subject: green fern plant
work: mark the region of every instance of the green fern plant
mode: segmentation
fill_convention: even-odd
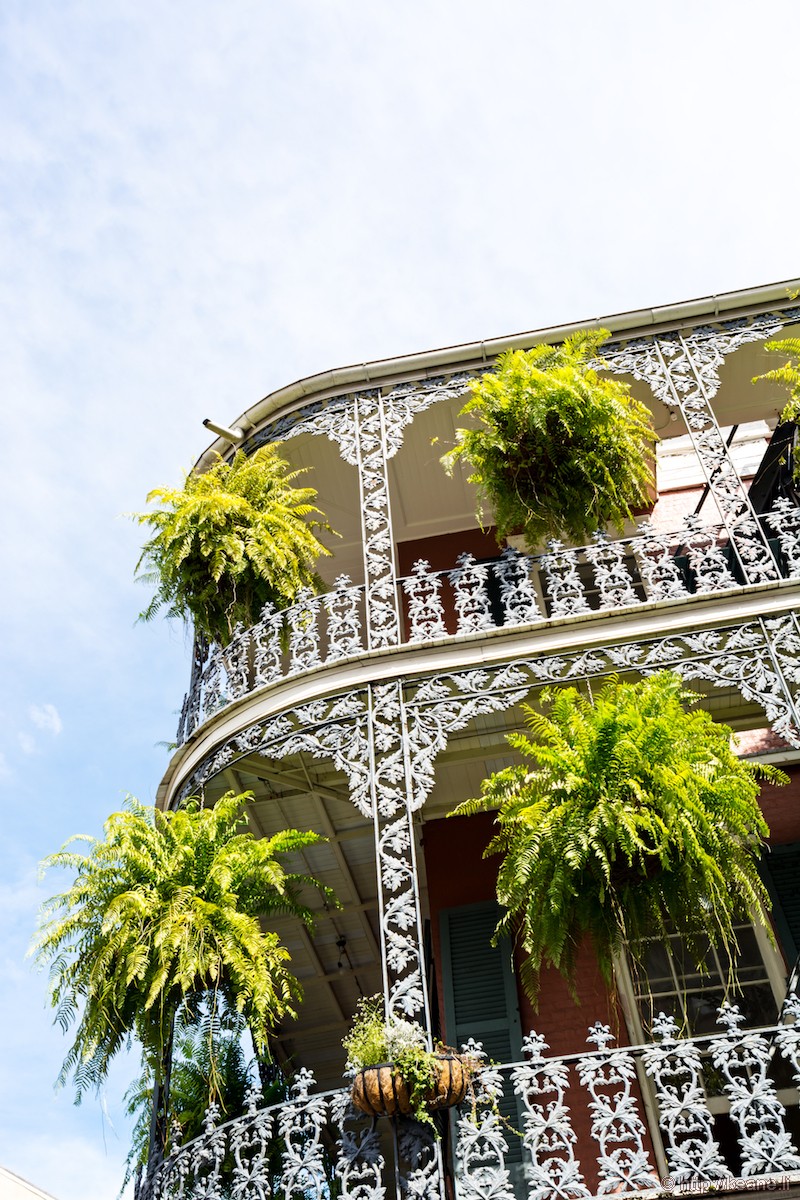
[[[293,1014],[303,991],[289,968],[290,954],[276,933],[262,928],[262,919],[278,914],[292,915],[313,929],[313,914],[300,896],[304,889],[315,889],[330,905],[339,906],[333,892],[316,878],[285,869],[282,859],[324,839],[313,833],[286,828],[270,838],[256,839],[248,829],[245,808],[253,793],[224,794],[211,809],[191,799],[180,810],[163,812],[129,798],[124,810],[108,817],[103,841],[80,834],[42,862],[43,868],[64,868],[74,876],[69,888],[44,903],[32,951],[40,966],[49,966],[49,1000],[64,1033],[74,1027],[74,1039],[62,1066],[59,1083],[74,1079],[77,1102],[88,1088],[101,1089],[114,1058],[132,1037],[139,1042],[156,1087],[152,1143],[164,1148],[168,1136],[169,1086],[176,1014],[203,993],[215,992],[230,1011],[240,1013],[247,1023],[257,1054],[264,1053],[276,1024]],[[75,840],[89,843],[86,854],[71,848]]]
[[[168,615],[193,620],[196,630],[214,641],[227,644],[237,623],[248,627],[257,621],[266,602],[281,610],[295,601],[301,588],[323,589],[316,567],[318,559],[331,553],[318,539],[314,530],[331,530],[314,503],[317,495],[315,488],[294,486],[301,471],[292,471],[274,443],[260,448],[251,457],[238,450],[230,464],[221,458],[205,473],[187,475],[182,488],[156,488],[146,498],[159,505],[155,510],[132,515],[136,521],[154,531],[143,547],[136,569],[138,578],[155,585],[155,596],[139,617],[147,621],[163,608]]]
[[[794,421],[800,424],[800,338],[794,337],[765,343],[765,349],[773,353],[787,356],[785,364],[753,378],[752,382],[766,381],[777,382],[789,390],[789,400],[783,409],[780,418],[782,422]],[[795,467],[795,480],[800,482],[800,460]]]
[[[574,542],[587,542],[595,531],[609,523],[621,530],[624,521],[648,502],[648,491],[654,483],[651,465],[655,440],[649,410],[631,395],[628,384],[597,375],[599,346],[610,336],[607,330],[577,332],[561,345],[539,345],[528,351],[510,350],[499,356],[495,371],[470,382],[471,397],[458,415],[477,417],[478,427],[456,429],[457,443],[441,460],[449,474],[462,459],[472,469],[468,479],[479,488],[479,519],[483,522],[485,502],[490,504],[499,539],[521,531],[531,549],[551,538],[566,537]]]
[[[565,976],[575,997],[576,954],[586,938],[592,943],[607,984],[613,984],[613,958],[626,947],[640,963],[649,938],[663,938],[677,926],[700,965],[708,944],[735,949],[734,922],[753,917],[767,927],[768,896],[757,870],[757,859],[768,831],[758,804],[759,777],[781,784],[788,778],[776,768],[739,760],[731,747],[731,729],[714,722],[706,712],[685,707],[698,699],[673,672],[663,672],[631,684],[613,677],[592,699],[571,688],[543,692],[544,715],[525,705],[528,732],[508,735],[508,742],[526,761],[493,774],[482,784],[482,795],[459,806],[453,815],[495,809],[498,831],[485,852],[503,855],[497,882],[497,897],[506,910],[494,938],[511,933],[524,953],[521,971],[522,986],[536,1003],[542,967],[554,966]]]

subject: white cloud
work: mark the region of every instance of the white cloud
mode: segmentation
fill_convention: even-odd
[[[47,731],[55,736],[62,732],[63,726],[59,713],[53,704],[46,703],[40,706],[34,705],[29,706],[29,716],[37,728]]]
[[[1,751],[0,753],[0,780],[11,778],[12,773],[6,757]]]
[[[18,741],[23,753],[27,755],[31,755],[35,753],[36,747],[36,739],[29,733],[21,731],[18,734]]]

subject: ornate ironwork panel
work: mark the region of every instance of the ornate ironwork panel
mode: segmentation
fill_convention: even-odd
[[[400,624],[389,491],[388,462],[402,446],[405,430],[416,414],[443,400],[463,395],[468,376],[460,375],[446,380],[437,379],[396,386],[385,393],[378,389],[368,389],[320,403],[276,422],[249,443],[253,448],[267,440],[283,440],[305,434],[324,435],[336,444],[344,460],[358,469],[366,588],[367,640],[369,648],[392,646],[400,640]]]
[[[611,350],[605,357],[612,370],[647,382],[657,398],[670,408],[681,411],[711,493],[717,505],[745,580],[752,583],[776,579],[780,572],[720,430],[711,403],[720,386],[719,370],[726,356],[748,342],[761,341],[777,333],[785,321],[796,319],[800,309],[779,315],[772,314],[696,328],[690,332],[667,333],[657,337],[631,341],[620,350]]]
[[[548,1200],[552,1195],[567,1200],[585,1200],[591,1194],[585,1183],[575,1152],[576,1137],[565,1098],[569,1085],[568,1066],[561,1060],[544,1058],[548,1045],[543,1036],[532,1031],[523,1040],[524,1064],[513,1069],[511,1075],[514,1090],[523,1102],[523,1141],[530,1158],[530,1200]]]
[[[592,1098],[589,1105],[592,1121],[592,1135],[599,1144],[599,1195],[659,1188],[659,1181],[655,1175],[643,1142],[646,1131],[640,1116],[637,1098],[635,1058],[629,1052],[609,1048],[615,1040],[608,1026],[597,1022],[590,1031],[588,1041],[598,1047],[599,1054],[579,1059],[577,1069],[581,1084],[587,1088]]]
[[[370,773],[371,805],[375,831],[385,1001],[387,1011],[421,1020],[427,1029],[430,1025],[422,952],[422,932],[413,828],[407,726],[401,685],[397,682],[369,687],[369,709],[372,734]]]
[[[493,628],[495,624],[490,607],[487,585],[489,570],[487,564],[479,564],[471,553],[463,553],[458,556],[456,569],[450,572],[449,578],[454,590],[458,629],[458,633],[471,633]]]
[[[488,1063],[481,1043],[471,1039],[461,1049],[472,1058],[484,1063],[476,1083],[470,1105],[464,1107],[457,1120],[456,1131],[456,1169],[460,1200],[514,1200],[513,1188],[509,1172],[505,1164],[508,1142],[499,1111],[499,1102],[503,1094],[503,1082],[501,1073],[496,1066]]]
[[[551,603],[551,616],[556,617],[573,616],[589,612],[590,609],[578,571],[578,550],[566,549],[560,541],[552,539],[549,543],[549,552],[541,557],[541,564],[547,580],[547,589]]]
[[[530,558],[511,547],[506,547],[494,568],[500,584],[500,597],[503,610],[504,625],[511,627],[523,625],[543,620],[536,591],[530,576]]]
[[[414,563],[412,576],[403,580],[403,588],[408,601],[409,642],[423,642],[446,636],[447,630],[444,619],[444,609],[440,593],[442,584],[441,576],[432,572],[428,561],[420,559]]]
[[[784,1126],[783,1109],[774,1086],[767,1073],[772,1054],[770,1043],[763,1035],[742,1031],[739,1027],[745,1020],[736,1005],[724,1004],[719,1011],[719,1023],[725,1031],[724,1035],[712,1040],[709,1046],[713,1063],[723,1076],[725,1093],[730,1102],[730,1118],[738,1126],[743,1176],[766,1175],[781,1171],[800,1170],[800,1159]]]
[[[785,558],[789,577],[800,577],[800,510],[785,497],[779,497],[765,519],[776,534],[782,552]]]
[[[631,575],[626,563],[624,543],[612,542],[603,531],[597,531],[594,536],[594,545],[585,549],[584,553],[587,560],[592,565],[595,583],[598,590],[601,610],[614,610],[624,606],[638,603],[638,597],[635,591]]]
[[[703,1082],[703,1066],[698,1043],[679,1039],[676,1020],[661,1012],[653,1023],[653,1034],[657,1042],[643,1050],[642,1058],[647,1073],[653,1081],[658,1104],[659,1118],[670,1175],[675,1183],[726,1178],[730,1173],[713,1133],[713,1119],[706,1103]]]
[[[334,1096],[331,1107],[334,1124],[341,1131],[336,1144],[338,1152],[336,1167],[336,1175],[341,1184],[341,1194],[348,1200],[383,1200],[386,1194],[386,1187],[384,1182],[385,1160],[380,1147],[380,1139],[376,1122],[365,1123],[363,1114],[358,1114],[351,1103],[349,1093],[342,1092]]]

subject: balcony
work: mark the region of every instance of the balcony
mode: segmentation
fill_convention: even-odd
[[[425,560],[416,561],[412,574],[396,581],[398,611],[402,612],[402,644],[409,647],[444,645],[465,635],[525,629],[547,629],[573,618],[629,612],[648,606],[744,592],[742,565],[722,526],[702,524],[698,516],[690,516],[672,533],[658,531],[646,520],[632,537],[613,540],[598,532],[592,545],[569,549],[554,541],[545,554],[527,555],[508,547],[494,562],[481,562],[463,553],[449,571],[433,571]],[[196,645],[192,681],[181,712],[176,744],[184,745],[200,726],[233,703],[274,684],[331,666],[363,660],[370,651],[365,624],[365,586],[351,584],[348,576],[339,576],[330,591],[321,596],[308,595],[285,611],[265,610],[261,621],[250,629],[239,629],[227,647]],[[800,509],[781,499],[763,520],[779,575],[785,579],[800,579]]]
[[[545,1040],[533,1031],[523,1040],[524,1061],[483,1067],[473,1095],[451,1118],[437,1114],[440,1142],[412,1119],[371,1121],[353,1109],[347,1091],[315,1092],[313,1074],[301,1068],[282,1103],[261,1109],[258,1090],[251,1090],[244,1115],[220,1124],[218,1109],[209,1109],[203,1134],[185,1146],[175,1145],[164,1163],[152,1164],[138,1184],[136,1199],[271,1196],[380,1198],[387,1195],[432,1196],[446,1194],[463,1199],[589,1200],[593,1197],[624,1194],[651,1197],[768,1191],[800,1193],[800,1123],[797,1106],[800,1068],[800,999],[794,994],[785,1002],[777,1025],[747,1030],[737,1006],[723,1003],[713,1035],[681,1038],[673,1019],[662,1014],[653,1022],[651,1044],[617,1048],[607,1024],[591,1026],[585,1052],[549,1058]]]

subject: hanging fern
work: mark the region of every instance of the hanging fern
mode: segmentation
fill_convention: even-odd
[[[472,469],[468,480],[478,486],[481,521],[484,501],[490,504],[499,539],[521,531],[531,549],[548,539],[564,536],[575,542],[586,542],[597,529],[611,523],[621,531],[622,523],[648,502],[648,490],[654,483],[651,467],[655,437],[648,408],[630,395],[629,385],[597,375],[599,345],[610,336],[607,330],[578,332],[558,346],[540,345],[528,351],[508,351],[498,357],[496,370],[470,382],[471,398],[458,415],[478,417],[479,428],[457,429],[457,445],[441,459],[450,474],[461,459]]]
[[[566,978],[574,996],[576,955],[586,937],[593,943],[605,981],[613,983],[613,957],[627,947],[636,961],[641,961],[648,938],[663,938],[677,926],[700,967],[709,944],[735,949],[734,922],[751,917],[767,925],[768,897],[755,865],[768,831],[758,805],[759,777],[781,784],[788,778],[776,768],[739,760],[730,746],[731,730],[700,710],[689,711],[683,706],[698,699],[674,673],[663,672],[633,684],[612,678],[592,700],[569,688],[543,693],[546,715],[524,706],[529,733],[511,734],[506,740],[529,762],[499,771],[483,782],[481,797],[460,805],[454,815],[495,808],[498,831],[485,854],[503,853],[496,893],[506,912],[496,930],[496,939],[511,932],[524,952],[521,976],[526,992],[537,1001],[541,968],[554,965]]]
[[[193,620],[196,629],[212,640],[227,644],[237,623],[248,627],[257,621],[266,602],[281,610],[295,601],[301,588],[322,589],[316,566],[319,557],[331,553],[318,539],[313,530],[330,529],[314,503],[317,494],[314,488],[293,486],[301,471],[293,471],[280,455],[278,443],[262,447],[249,457],[238,450],[230,464],[221,459],[203,474],[189,474],[182,489],[160,488],[150,492],[147,499],[160,505],[153,511],[133,515],[135,519],[155,532],[144,546],[136,569],[141,579],[156,586],[155,596],[140,617],[148,620],[164,607],[169,615]]]

